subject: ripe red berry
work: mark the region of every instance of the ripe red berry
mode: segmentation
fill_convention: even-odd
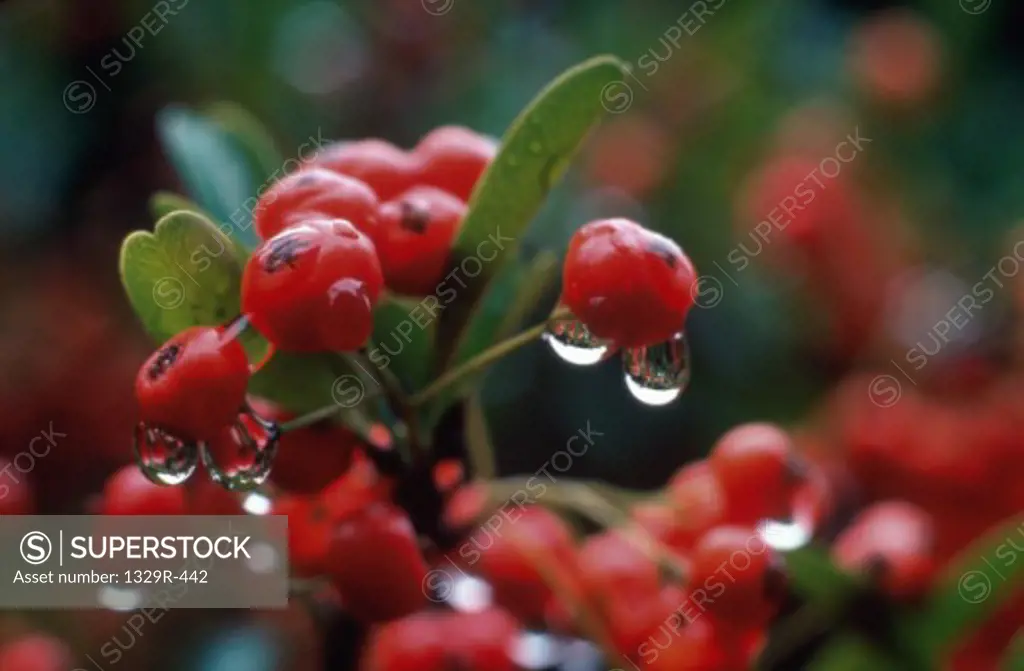
[[[724,492],[720,482],[705,459],[683,466],[673,477],[667,487],[667,498],[675,510],[678,521],[666,541],[675,549],[682,551],[689,551],[701,536],[711,529],[725,522],[727,513],[727,504]]]
[[[314,577],[325,574],[327,568],[332,528],[331,519],[325,506],[312,497],[296,495],[282,495],[275,499],[272,506],[272,514],[286,516],[288,521],[288,538],[289,566],[293,574],[302,577]]]
[[[365,649],[359,667],[360,671],[444,671],[446,667],[446,641],[443,635],[444,614],[427,611],[391,621],[373,631]]]
[[[419,549],[416,533],[407,515],[398,507],[385,503],[376,503],[339,522],[333,530],[327,568],[333,584],[340,594],[347,610],[355,617],[365,622],[380,622],[411,614],[425,604],[424,580],[428,569]]]
[[[373,327],[372,310],[381,290],[383,279],[373,242],[347,221],[315,219],[287,229],[260,245],[247,262],[242,279],[242,308],[256,329],[281,350],[301,352],[322,351],[348,351],[358,349],[369,337]]]
[[[433,130],[422,138],[413,151],[413,155],[419,162],[418,182],[442,189],[466,202],[470,197],[476,184],[497,153],[497,143],[493,140],[462,126],[442,126]]]
[[[397,293],[409,295],[426,295],[434,292],[446,271],[451,245],[466,210],[465,204],[456,197],[437,188],[426,186],[417,186],[405,192],[395,199],[382,204],[377,212],[378,228],[377,249],[387,286]]]
[[[166,342],[143,363],[136,378],[135,391],[143,421],[187,438],[203,440],[214,435],[235,418],[243,403],[250,373],[247,355],[238,340],[222,328],[197,327],[186,329]]]
[[[754,530],[735,526],[720,526],[711,530],[698,541],[691,557],[691,573],[690,577],[691,597],[698,605],[732,628],[740,629],[763,625],[776,611],[783,593],[782,560]]]
[[[338,173],[356,178],[371,187],[381,201],[389,200],[416,183],[417,161],[412,155],[383,140],[370,138],[357,141],[335,143],[325,148],[315,159],[315,165]]]
[[[690,260],[673,241],[632,221],[620,218],[593,221],[580,228],[571,239],[563,270],[563,302],[597,337],[611,340],[620,347],[641,347],[667,341],[682,330],[686,315],[693,303],[693,287],[696,281],[696,272]]]
[[[495,602],[507,609],[524,622],[540,622],[544,618],[546,602],[552,593],[536,564],[536,557],[541,556],[562,566],[572,566],[575,561],[575,550],[571,534],[561,519],[544,508],[534,506],[509,512],[505,517],[493,517],[481,526],[468,541],[460,546],[454,561],[460,561],[468,572],[479,574],[491,583]]]
[[[934,552],[934,529],[931,517],[924,511],[912,504],[900,501],[888,501],[875,504],[863,511],[837,539],[832,549],[832,555],[838,565],[849,570],[864,572],[877,581],[884,591],[897,598],[914,598],[927,592],[936,568]]]
[[[779,427],[764,423],[750,423],[733,428],[718,440],[707,460],[725,494],[731,522],[738,524],[751,525],[764,518],[784,519],[790,516],[793,496],[804,479],[804,469],[794,450],[790,436]]]
[[[346,220],[373,239],[373,217],[378,204],[377,196],[373,189],[358,179],[320,168],[309,168],[289,174],[276,183],[262,195],[253,211],[253,222],[260,237],[265,240],[275,236],[290,225],[301,221],[300,215],[314,213],[325,218]]]
[[[108,479],[103,490],[101,509],[104,515],[181,515],[187,512],[185,493],[184,489],[179,487],[164,487],[153,483],[146,478],[136,466],[130,465],[123,467]]]

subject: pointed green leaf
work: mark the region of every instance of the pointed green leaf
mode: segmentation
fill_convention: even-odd
[[[279,152],[272,136],[259,120],[247,110],[233,103],[227,102],[220,102],[209,107],[206,111],[207,117],[216,123],[220,129],[234,140],[239,148],[247,157],[251,165],[255,167],[260,177],[267,179],[282,169],[284,158]]]
[[[231,236],[237,238],[243,246],[250,248],[256,244],[257,238],[252,226],[250,213],[263,181],[258,170],[249,164],[248,158],[235,141],[212,121],[184,108],[170,106],[158,115],[158,132],[162,143],[188,192],[218,223],[230,226]]]
[[[210,220],[210,216],[206,213],[199,206],[187,198],[176,193],[164,191],[159,191],[150,196],[149,207],[155,221],[159,220],[168,214],[181,210],[186,210],[200,214]]]
[[[558,183],[586,136],[607,111],[607,91],[627,76],[626,65],[614,56],[600,56],[586,61],[566,71],[545,87],[516,119],[505,134],[497,155],[472,194],[464,221],[453,247],[452,259],[457,279],[468,286],[460,292],[457,309],[447,311],[445,320],[452,324],[444,330],[460,337],[462,327],[489,281],[497,272],[504,260],[514,253],[525,230],[542,205],[550,190]],[[465,261],[465,273],[460,266]]]
[[[232,244],[208,219],[197,213],[183,210],[169,213],[158,221],[153,232],[135,231],[123,241],[120,257],[120,275],[130,302],[147,332],[158,342],[162,342],[184,329],[196,325],[220,325],[238,316],[240,311],[240,281],[243,265]]]
[[[844,572],[833,564],[826,550],[809,545],[802,548],[785,553],[787,575],[794,590],[808,601],[833,609],[865,587],[859,578]]]
[[[490,480],[496,476],[495,452],[479,391],[471,395],[467,403],[464,427],[465,438],[469,460],[472,468],[472,478]]]

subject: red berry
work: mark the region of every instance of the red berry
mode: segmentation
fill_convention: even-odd
[[[416,186],[395,199],[382,204],[377,213],[378,225],[377,249],[387,286],[397,293],[411,295],[427,295],[435,291],[447,268],[451,245],[466,210],[465,204],[456,197],[437,188],[426,186]]]
[[[722,486],[705,459],[682,467],[673,477],[667,487],[667,498],[675,510],[678,521],[666,540],[673,548],[683,551],[689,551],[704,533],[726,521],[727,505]]]
[[[518,667],[510,656],[510,652],[516,641],[520,628],[516,620],[506,611],[496,608],[491,608],[480,613],[454,613],[448,616],[445,625],[445,638],[450,642],[449,661],[452,668],[477,669],[491,671],[515,671]]]
[[[863,511],[837,539],[831,551],[837,564],[843,568],[865,572],[877,581],[886,592],[897,598],[913,598],[924,594],[930,585],[936,566],[934,555],[934,530],[931,517],[917,506],[900,501],[889,501],[875,504]]]
[[[536,566],[536,556],[569,568],[575,562],[575,550],[571,534],[561,519],[546,509],[534,506],[510,511],[500,518],[497,514],[484,523],[470,539],[459,547],[457,561],[461,561],[468,571],[483,576],[491,583],[495,602],[507,609],[524,622],[540,622],[544,619],[545,606],[551,592],[544,577]]]
[[[314,577],[324,574],[327,568],[332,527],[330,516],[325,506],[314,499],[303,496],[283,495],[273,501],[272,514],[286,516],[288,521],[288,539],[289,563],[292,573],[301,577]]]
[[[64,642],[54,637],[40,633],[27,635],[10,642],[3,646],[0,650],[0,671],[66,671],[73,667],[73,658],[70,650]]]
[[[632,221],[622,218],[593,221],[580,228],[571,240],[563,269],[563,302],[597,337],[611,340],[620,347],[640,347],[667,341],[682,330],[686,315],[693,303],[693,287],[696,281],[696,272],[690,260],[673,241]]]
[[[638,668],[648,671],[744,671],[749,668],[749,660],[742,659],[738,651],[732,649],[711,621],[697,620],[685,626],[671,636],[667,636],[664,631],[655,631],[651,636],[651,640],[641,648]]]
[[[365,622],[380,622],[411,614],[424,605],[426,601],[423,584],[427,573],[427,567],[419,549],[415,531],[407,515],[397,507],[386,503],[377,503],[341,521],[335,528],[331,539],[328,572],[348,611],[354,616]]]
[[[353,453],[361,444],[359,438],[349,430],[331,421],[324,421],[313,425],[282,434],[279,440],[271,477],[274,484],[287,491],[295,493],[317,493],[346,472],[352,463]],[[281,424],[294,418],[293,414],[264,399],[249,398],[249,404],[259,417]]]
[[[794,493],[805,478],[802,463],[796,456],[790,436],[777,426],[763,423],[751,423],[736,427],[721,437],[713,448],[708,461],[725,494],[731,522],[738,524],[753,524],[764,518],[789,518]]]
[[[359,666],[360,671],[445,671],[447,642],[443,635],[445,615],[435,612],[423,612],[389,622],[378,628],[372,633]]]
[[[691,573],[690,578],[691,598],[698,607],[705,609],[732,628],[741,629],[763,625],[775,613],[782,595],[782,560],[757,533],[747,528],[734,526],[719,526],[705,534],[695,546],[691,559]]]
[[[287,229],[260,245],[247,262],[242,279],[242,308],[256,328],[280,350],[302,352],[355,350],[364,344],[372,332],[372,310],[382,287],[383,279],[373,242],[347,221],[314,219]]]
[[[343,219],[349,221],[359,230],[373,238],[374,213],[378,205],[377,196],[373,189],[360,180],[325,169],[311,168],[289,174],[276,183],[261,196],[253,213],[253,222],[260,237],[265,240],[275,236],[290,225],[301,221],[295,217],[304,213],[314,213],[328,219]]]
[[[150,482],[135,465],[129,465],[120,469],[107,480],[103,490],[102,513],[106,515],[180,515],[187,513],[187,508],[184,489],[179,487],[165,487]]]
[[[325,148],[317,157],[315,161],[316,165],[341,174],[353,177],[365,183],[375,191],[378,198],[382,201],[391,199],[414,184],[416,180],[417,162],[412,155],[383,140],[377,139],[365,139],[357,141],[336,143]]]
[[[412,153],[419,162],[419,182],[442,189],[467,203],[481,176],[493,160],[497,152],[496,142],[467,128],[459,126],[442,126],[433,130],[422,138]]]
[[[143,421],[187,438],[205,440],[233,421],[243,404],[250,373],[247,355],[239,342],[222,328],[196,327],[186,329],[168,341],[145,361],[136,377],[135,390]]]

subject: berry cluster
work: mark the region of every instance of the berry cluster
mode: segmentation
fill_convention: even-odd
[[[770,424],[741,425],[721,438],[708,459],[682,468],[662,493],[633,505],[629,516],[578,544],[567,523],[546,508],[516,501],[479,526],[473,524],[484,516],[484,498],[475,484],[460,486],[448,500],[445,519],[452,528],[463,529],[463,541],[436,562],[425,585],[436,589],[430,601],[444,601],[459,575],[476,575],[488,581],[495,604],[472,626],[466,616],[433,612],[414,614],[384,626],[371,639],[366,655],[372,671],[442,670],[458,659],[469,669],[513,669],[505,644],[518,628],[541,628],[567,635],[583,635],[601,644],[607,653],[625,657],[644,669],[744,670],[759,651],[768,624],[786,593],[784,563],[758,530],[765,519],[806,515],[808,510],[794,510],[810,481],[786,433]],[[458,623],[467,623],[460,635],[469,640],[444,644],[443,632]],[[487,664],[472,661],[464,647],[492,651]]]
[[[196,326],[177,334],[152,354],[139,371],[135,387],[142,421],[136,434],[136,448],[145,474],[159,484],[179,484],[190,476],[201,459],[215,481],[230,489],[248,489],[265,481],[280,440],[278,423],[262,417],[246,403],[249,376],[266,361],[251,365],[238,336],[250,325],[270,342],[271,352],[358,351],[373,333],[373,310],[385,288],[398,294],[423,295],[432,292],[446,270],[451,243],[466,212],[466,201],[497,151],[493,141],[465,128],[450,126],[432,130],[409,152],[375,139],[333,144],[307,166],[277,182],[261,196],[253,212],[255,229],[264,240],[248,259],[243,273],[241,301],[243,316],[222,327]]]

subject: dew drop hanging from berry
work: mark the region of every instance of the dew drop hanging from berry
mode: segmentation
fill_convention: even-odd
[[[543,337],[557,356],[564,361],[576,365],[587,366],[596,364],[603,360],[610,349],[609,342],[596,337],[590,331],[583,322],[577,319],[570,318],[557,320],[550,323]]]
[[[201,460],[212,480],[226,489],[237,492],[250,491],[265,483],[270,474],[280,438],[280,427],[274,422],[261,418],[247,407],[233,424],[225,427],[216,438],[203,444],[200,449]]]
[[[684,334],[680,332],[670,340],[654,345],[626,350],[623,355],[624,376],[627,388],[634,397],[642,403],[653,406],[667,405],[677,399],[686,388],[690,379],[690,360],[689,347]]]
[[[199,443],[181,439],[162,429],[142,422],[137,425],[133,434],[133,446],[137,463],[142,473],[153,483],[165,486],[180,485],[190,478],[197,468],[199,460]]]

